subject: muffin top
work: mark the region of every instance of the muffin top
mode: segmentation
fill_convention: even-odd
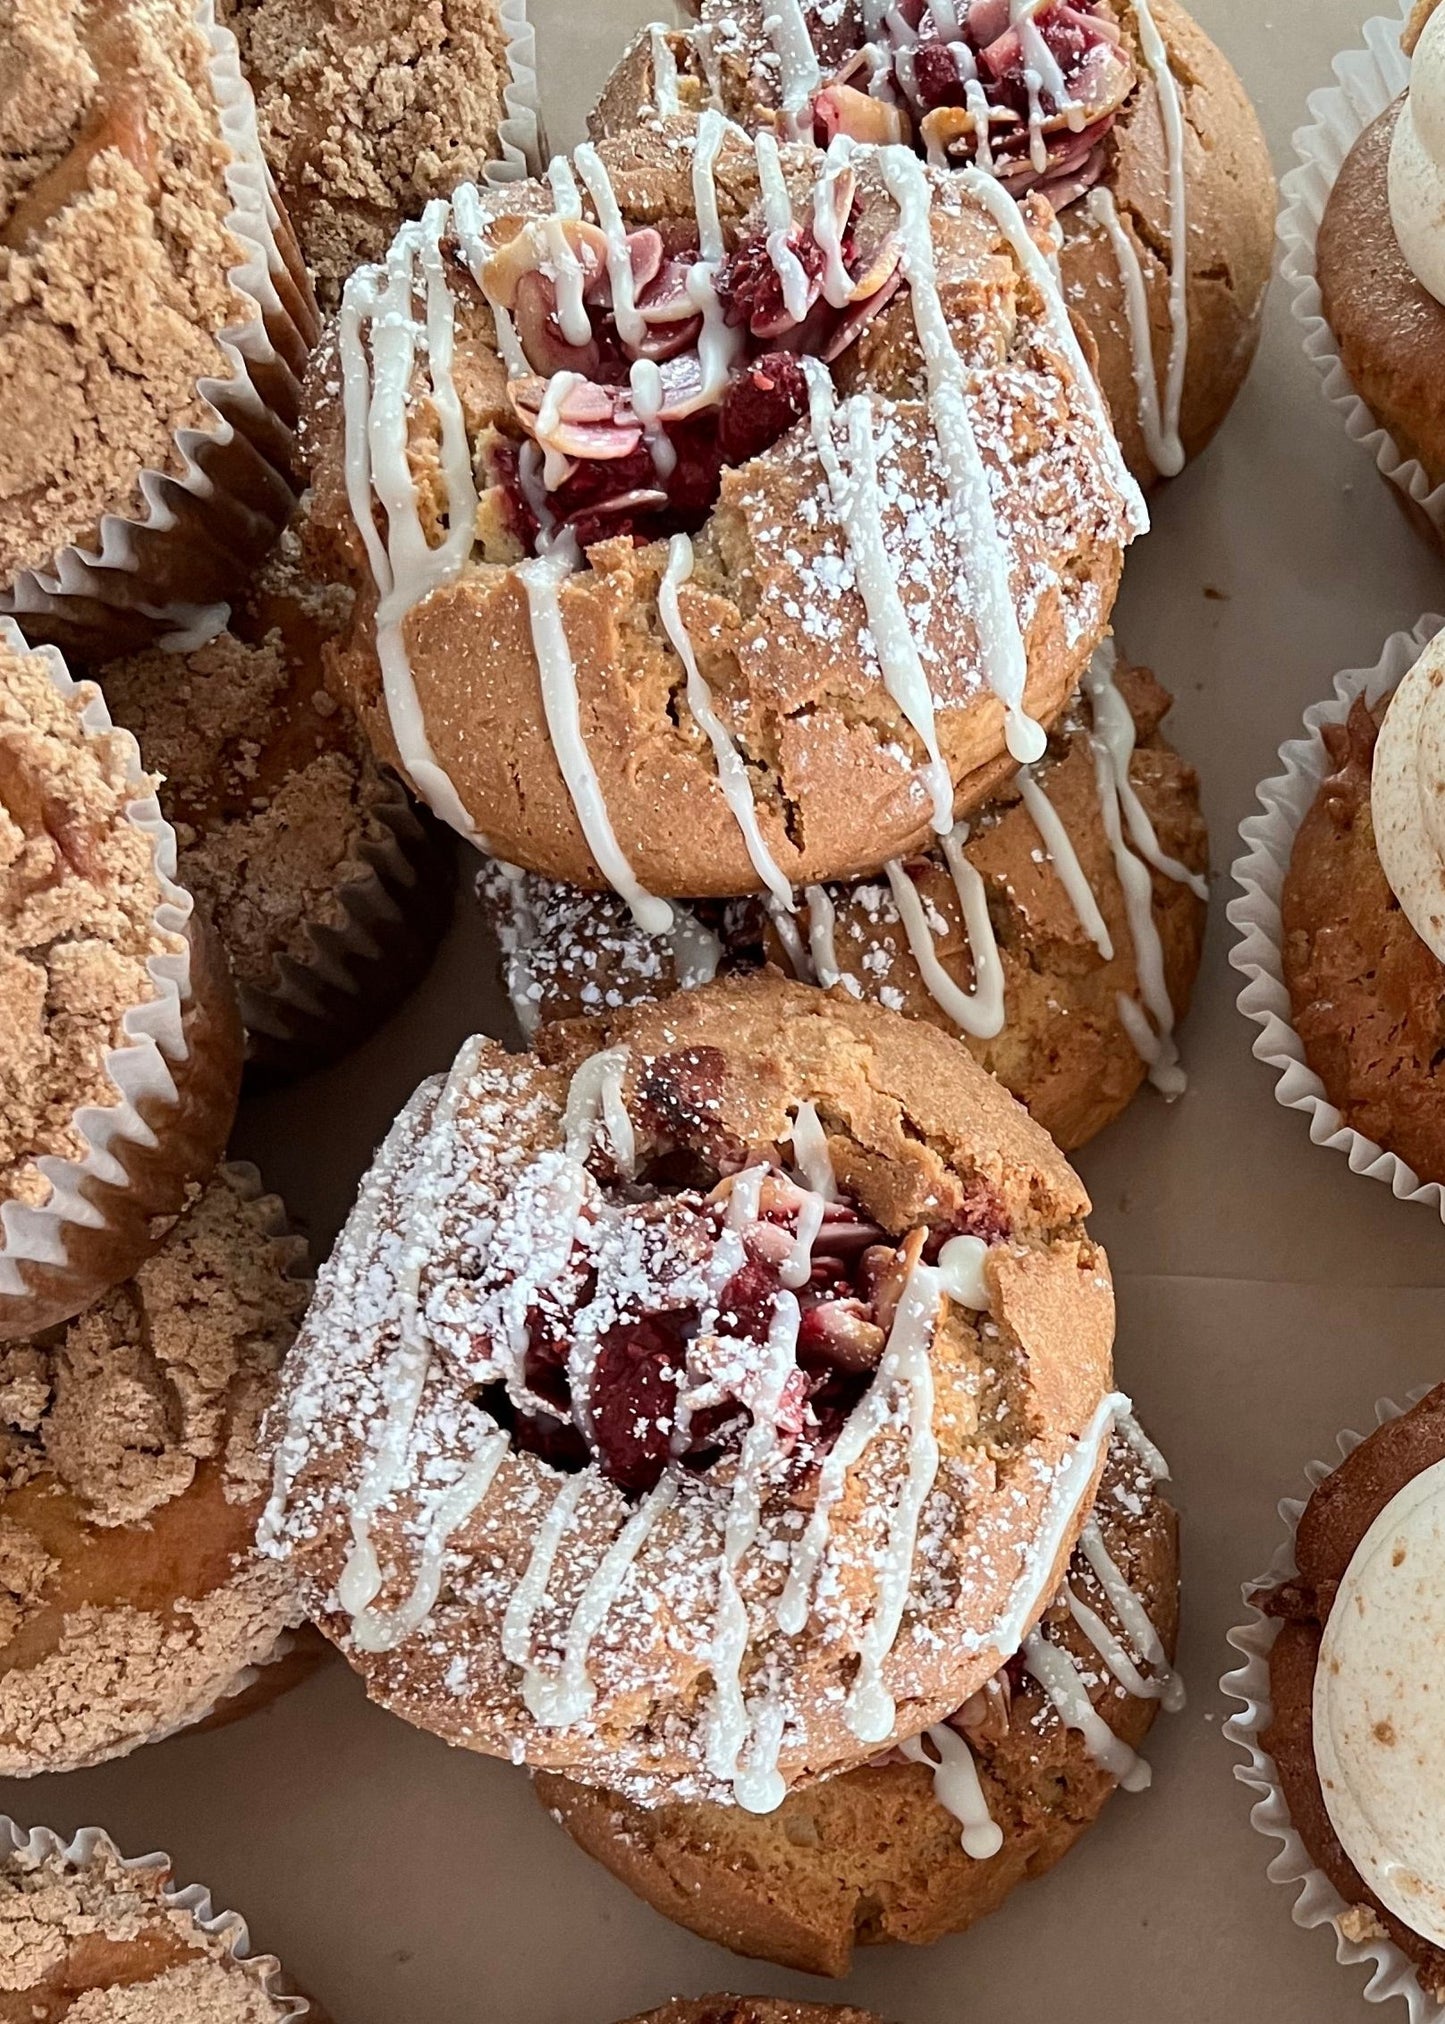
[[[236,34],[256,97],[262,141],[324,308],[336,306],[345,278],[364,261],[380,259],[397,224],[464,180],[481,181],[486,164],[496,158],[507,66],[496,0],[241,0],[223,0],[219,10]]]
[[[134,741],[122,731],[89,728],[84,716],[96,693],[84,685],[69,691],[57,685],[53,655],[23,650],[14,633],[0,639],[0,1080],[0,1198],[43,1206],[52,1187],[37,1163],[42,1156],[80,1157],[85,1149],[73,1123],[77,1107],[117,1103],[118,1093],[106,1070],[106,1051],[125,1044],[124,1014],[158,994],[148,962],[184,950],[182,938],[157,925],[157,911],[169,896],[155,862],[155,841],[126,812],[148,784],[138,773]]]
[[[307,2005],[270,1992],[272,1962],[237,1960],[231,1938],[205,1930],[195,1913],[171,1901],[170,1872],[163,1863],[127,1864],[103,1836],[79,1861],[57,1848],[36,1852],[38,1837],[0,1861],[0,2024],[177,2024],[261,2024],[306,2015]]]
[[[275,1568],[251,1556],[255,1522],[269,1479],[259,1426],[307,1299],[306,1284],[295,1273],[299,1240],[278,1235],[279,1204],[259,1194],[249,1170],[226,1168],[194,1202],[154,1258],[70,1324],[0,1347],[0,1766],[7,1772],[89,1761],[168,1730],[209,1707],[242,1668],[267,1654],[293,1614]]]
[[[227,277],[245,253],[226,225],[232,206],[223,176],[230,158],[211,84],[209,47],[186,0],[15,0],[0,13],[0,412],[8,424],[0,434],[0,582],[27,566],[43,566],[69,542],[91,542],[103,513],[136,511],[141,470],[177,468],[172,432],[209,419],[197,380],[231,376],[215,334],[253,314]]]
[[[389,836],[377,808],[396,793],[386,788],[350,711],[327,690],[321,669],[321,646],[343,623],[350,600],[346,590],[314,588],[299,570],[294,539],[285,540],[224,633],[184,657],[155,648],[103,667],[99,676],[115,720],[132,731],[160,776],[162,809],[176,828],[180,876],[212,919],[224,944],[238,985],[262,992],[274,987],[277,958],[311,959],[310,927],[346,925],[340,887],[367,870],[360,852]]]

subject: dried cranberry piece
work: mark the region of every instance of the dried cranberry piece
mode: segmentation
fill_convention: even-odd
[[[796,320],[786,309],[782,281],[768,250],[768,234],[755,232],[741,242],[716,276],[715,289],[730,325],[749,325],[760,333],[790,327]],[[811,231],[795,231],[788,236],[792,250],[812,282],[820,280],[826,259]]]
[[[767,1340],[780,1279],[777,1272],[763,1260],[750,1256],[741,1268],[727,1283],[719,1299],[720,1328],[728,1335],[761,1343]]]
[[[655,1487],[669,1459],[684,1358],[684,1315],[649,1316],[608,1330],[600,1339],[590,1389],[594,1441],[602,1471],[624,1490],[641,1493]]]
[[[951,46],[934,41],[921,43],[916,52],[914,71],[914,87],[923,112],[927,113],[941,106],[963,106],[967,101],[965,83]]]
[[[718,426],[723,462],[736,466],[764,452],[781,438],[808,410],[807,380],[802,365],[793,354],[772,351],[750,364],[729,383]]]

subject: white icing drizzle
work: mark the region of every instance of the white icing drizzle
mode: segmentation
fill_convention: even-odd
[[[389,721],[403,768],[420,794],[443,819],[483,849],[487,848],[430,745],[404,639],[405,618],[430,592],[459,575],[472,546],[477,500],[463,415],[452,377],[454,306],[440,251],[450,210],[439,199],[428,205],[420,220],[401,228],[382,267],[363,267],[347,284],[338,326],[345,437],[345,482],[351,514],[364,542],[378,595],[377,648]],[[448,530],[440,546],[430,547],[420,517],[417,491],[407,455],[407,415],[418,352],[425,348],[431,396],[440,424],[440,458],[448,506]],[[414,303],[419,262],[425,301],[424,322],[418,325]],[[386,511],[386,538],[376,530],[373,494]],[[362,337],[363,323],[371,324],[371,364]]]
[[[833,137],[823,159],[822,172],[815,181],[813,195],[813,235],[824,257],[823,286],[824,297],[832,307],[842,309],[851,302],[854,285],[843,257],[843,227],[838,214],[836,187],[842,174],[852,172],[853,143],[849,136],[840,134]]]
[[[936,1476],[939,1451],[933,1428],[934,1391],[931,1354],[943,1287],[937,1270],[916,1262],[904,1287],[875,1383],[906,1391],[908,1419],[907,1473],[892,1514],[872,1614],[858,1642],[859,1667],[845,1711],[850,1730],[863,1742],[879,1742],[890,1734],[896,1715],[895,1699],[883,1680],[883,1665],[894,1647],[911,1585],[919,1522]],[[849,1464],[850,1431],[864,1413],[860,1406],[845,1424],[836,1444],[845,1450],[844,1468]],[[817,1501],[824,1503],[824,1485],[820,1479]]]
[[[932,192],[927,173],[909,149],[895,145],[878,151],[879,172],[899,208],[900,256],[928,378],[930,410],[943,459],[951,505],[963,537],[969,578],[975,587],[978,643],[986,678],[1005,708],[1008,751],[1022,763],[1039,758],[1045,748],[1045,732],[1026,712],[1027,652],[1013,596],[1009,555],[999,529],[986,470],[968,412],[968,375],[956,346],[939,296],[930,218]],[[935,828],[951,827],[951,798],[949,822],[941,822],[935,805]]]
[[[391,1496],[405,1471],[409,1444],[431,1363],[431,1346],[421,1328],[420,1279],[433,1242],[432,1226],[449,1160],[447,1135],[475,1069],[483,1042],[475,1037],[460,1052],[437,1101],[430,1133],[415,1182],[413,1214],[401,1244],[397,1268],[399,1345],[389,1358],[380,1384],[387,1408],[368,1445],[348,1514],[352,1542],[337,1585],[337,1603],[352,1620],[352,1636],[360,1649],[379,1652],[393,1649],[414,1626],[403,1627],[399,1616],[372,1608],[385,1580],[370,1534],[372,1520]]]
[[[726,255],[726,245],[720,217],[715,174],[716,163],[730,125],[721,112],[710,107],[700,115],[693,144],[692,189],[699,236],[699,259],[688,272],[685,285],[690,302],[704,320],[697,346],[703,381],[703,401],[720,397],[745,340],[742,330],[729,325],[715,289],[715,276]]]
[[[699,25],[691,31],[691,41],[702,67],[708,90],[710,107],[720,110],[723,104],[722,71],[711,25]]]
[[[670,938],[675,976],[679,989],[687,990],[711,981],[716,976],[724,955],[722,941],[689,910],[674,903],[674,927]]]
[[[870,397],[859,393],[842,405],[851,469],[845,470],[833,437],[834,420],[839,411],[831,376],[822,361],[806,355],[799,358],[807,381],[811,434],[847,544],[886,689],[922,743],[928,760],[921,774],[933,801],[933,825],[941,834],[953,825],[953,784],[937,742],[932,692],[884,537]]]
[[[635,1176],[636,1154],[635,1133],[621,1093],[629,1059],[628,1048],[621,1046],[594,1053],[580,1064],[570,1083],[562,1123],[564,1144],[568,1158],[584,1166],[593,1146],[599,1124],[605,1128],[614,1160],[624,1180]]]
[[[799,324],[805,320],[810,306],[810,278],[789,241],[794,225],[792,205],[775,137],[765,129],[759,129],[754,142],[764,220],[767,229],[766,252],[781,285],[784,303],[790,317]]]
[[[803,116],[822,83],[822,75],[801,0],[764,0],[763,28],[779,60],[782,85],[782,108],[785,130],[790,138],[798,138],[804,131]]]
[[[583,143],[576,148],[574,160],[596,211],[599,225],[607,241],[607,266],[611,290],[613,314],[618,334],[625,344],[636,347],[645,342],[649,330],[645,320],[637,309],[632,261],[625,221],[612,183],[603,160],[592,143]],[[676,73],[674,67],[673,78],[675,100]]]
[[[587,844],[607,881],[629,905],[639,925],[649,933],[668,933],[674,923],[670,904],[648,892],[637,879],[617,841],[582,732],[576,674],[560,606],[560,587],[576,566],[575,543],[569,538],[544,555],[516,567],[527,598],[546,720],[556,756]]]
[[[561,1669],[553,1674],[534,1666],[524,1675],[523,1690],[529,1710],[542,1726],[562,1727],[585,1719],[595,1700],[595,1686],[587,1667],[591,1644],[609,1615],[650,1532],[677,1497],[677,1480],[667,1473],[632,1512],[600,1560],[579,1598],[565,1636]]]
[[[826,1135],[813,1100],[805,1100],[796,1107],[791,1139],[798,1169],[808,1190],[822,1204],[839,1201],[840,1197]],[[784,1284],[794,1283],[786,1278]]]
[[[429,1617],[439,1597],[445,1566],[446,1549],[452,1535],[483,1504],[510,1445],[510,1436],[500,1428],[485,1436],[474,1456],[450,1488],[439,1497],[430,1516],[418,1555],[413,1588],[404,1602],[384,1617],[371,1611],[353,1624],[353,1639],[360,1649],[370,1651],[392,1650],[404,1642]]]
[[[985,1270],[989,1247],[983,1239],[965,1234],[948,1239],[940,1249],[938,1266],[943,1290],[951,1300],[976,1312],[991,1311],[992,1297]]]
[[[1163,476],[1173,476],[1183,467],[1184,455],[1176,429],[1167,436],[1161,413],[1159,383],[1154,357],[1147,288],[1138,251],[1120,219],[1112,192],[1104,185],[1096,185],[1084,202],[1085,213],[1104,231],[1117,261],[1122,288],[1132,374],[1136,388],[1138,421],[1150,459]]]
[[[933,932],[916,885],[902,862],[890,861],[885,869],[908,945],[931,997],[962,1031],[979,1038],[993,1038],[1003,1029],[1006,1014],[1003,969],[988,913],[982,880],[964,856],[959,838],[957,849],[949,854],[949,863],[964,916],[976,975],[972,990],[965,992],[945,970],[936,953]],[[955,843],[956,831],[947,841]],[[967,825],[959,825],[966,837]]]
[[[1166,1712],[1179,1712],[1185,1701],[1183,1682],[1170,1666],[1166,1650],[1141,1601],[1109,1553],[1096,1518],[1091,1516],[1081,1532],[1080,1546],[1125,1633],[1154,1674],[1142,1689],[1129,1689],[1150,1698],[1158,1698]]]
[[[452,214],[459,245],[473,279],[488,305],[495,323],[499,355],[511,379],[530,375],[531,367],[517,336],[513,317],[483,280],[489,252],[483,225],[480,198],[475,185],[462,183],[452,195]]]
[[[752,866],[780,907],[791,912],[794,906],[792,887],[775,860],[761,832],[750,775],[726,727],[716,712],[708,683],[699,668],[694,647],[681,613],[679,590],[692,576],[695,558],[692,540],[682,532],[671,538],[668,563],[659,588],[658,603],[664,629],[685,670],[687,707],[711,743],[717,770],[718,783],[741,834]]]
[[[1028,769],[1018,773],[1016,780],[1025,808],[1039,833],[1049,857],[1085,932],[1102,958],[1108,962],[1114,955],[1112,939],[1071,839],[1045,791]]]
[[[552,448],[550,440],[560,425],[563,406],[568,395],[576,389],[587,385],[586,375],[570,370],[561,370],[552,375],[548,382],[538,413],[536,427],[543,449],[542,481],[546,492],[554,491],[566,481],[572,470],[571,461],[562,453]]]
[[[765,901],[766,910],[782,945],[795,976],[801,981],[815,983],[820,982],[796,921],[773,895]],[[811,923],[814,893],[823,893],[823,887],[810,887],[806,889]]]
[[[1115,1413],[1114,1431],[1130,1448],[1154,1482],[1164,1482],[1170,1480],[1170,1467],[1164,1455],[1148,1437],[1131,1411],[1122,1409]]]
[[[630,363],[629,382],[634,411],[643,429],[644,438],[657,476],[665,482],[676,470],[679,455],[659,420],[665,397],[660,367],[652,359],[639,358]]]
[[[1090,401],[1113,486],[1123,502],[1126,519],[1134,532],[1146,532],[1150,523],[1142,494],[1125,461],[1104,398],[1079,342],[1054,272],[1034,241],[1017,202],[1000,181],[978,169],[965,167],[956,173],[965,191],[984,205],[1004,233],[1024,275],[1043,302],[1047,330],[1054,345],[1067,360],[1078,388]]]
[[[653,101],[658,114],[664,118],[678,115],[680,111],[678,70],[665,27],[662,23],[651,23],[648,28],[654,87]]]
[[[965,1737],[946,1724],[937,1724],[916,1737],[903,1741],[898,1747],[911,1761],[926,1765],[932,1773],[934,1792],[940,1803],[959,1821],[962,1828],[961,1844],[966,1855],[983,1861],[998,1853],[1003,1844],[1003,1832],[990,1816],[971,1748]],[[924,1748],[925,1740],[932,1748],[932,1755]]]
[[[831,989],[841,984],[851,996],[862,998],[861,988],[851,975],[845,976],[839,965],[836,946],[836,911],[830,894],[823,885],[810,885],[804,888],[808,911],[808,949],[804,951],[794,932],[793,942],[783,935],[776,913],[771,915],[788,952],[796,974],[805,981],[815,981],[822,989]]]
[[[556,316],[559,329],[569,346],[586,346],[593,334],[585,299],[585,277],[582,264],[567,235],[564,225],[582,219],[582,206],[574,175],[565,157],[554,157],[547,172],[556,208],[552,216],[540,222],[540,232],[556,292]]]
[[[504,1657],[523,1671],[522,1691],[524,1702],[531,1708],[531,1693],[536,1680],[532,1665],[531,1635],[535,1617],[546,1594],[560,1542],[574,1519],[588,1479],[578,1473],[564,1478],[546,1515],[535,1533],[526,1568],[510,1597],[503,1620],[501,1643]]]
[[[1151,0],[1133,0],[1140,36],[1141,49],[1156,86],[1168,155],[1170,214],[1170,274],[1169,297],[1171,344],[1162,409],[1166,463],[1155,460],[1164,476],[1176,474],[1186,459],[1178,432],[1189,341],[1187,180],[1184,153],[1184,113],[1178,84],[1169,61],[1168,52],[1153,15]]]
[[[1134,850],[1167,879],[1187,886],[1202,903],[1209,900],[1208,880],[1162,850],[1153,825],[1132,782],[1129,770],[1136,746],[1136,730],[1131,712],[1114,681],[1117,659],[1113,640],[1104,640],[1096,651],[1082,681],[1091,704],[1093,738],[1106,746],[1117,793]]]
[[[1116,1735],[1094,1708],[1082,1678],[1070,1653],[1049,1642],[1037,1628],[1024,1639],[1022,1653],[1026,1668],[1038,1682],[1065,1726],[1080,1733],[1091,1757],[1127,1791],[1136,1792],[1147,1789],[1153,1777],[1149,1766]]]
[[[720,218],[715,177],[716,163],[728,130],[728,122],[720,112],[710,107],[699,116],[695,136],[692,172],[692,192],[698,229],[700,258],[703,264],[715,268],[725,257],[726,248]]]

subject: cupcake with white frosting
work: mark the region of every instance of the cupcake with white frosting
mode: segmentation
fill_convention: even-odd
[[[1350,434],[1373,452],[1380,472],[1398,487],[1419,525],[1438,540],[1445,531],[1445,13],[1436,0],[1406,0],[1399,23],[1381,17],[1366,24],[1366,49],[1344,52],[1335,62],[1339,85],[1310,98],[1315,122],[1294,135],[1303,166],[1284,179],[1284,275],[1296,288],[1295,313],[1306,333],[1306,348],[1326,377],[1326,391],[1345,418]]]
[[[1382,1405],[1379,1426],[1367,1436],[1341,1434],[1339,1463],[1313,1465],[1309,1501],[1281,1505],[1292,1532],[1266,1579],[1246,1591],[1254,1616],[1230,1637],[1247,1662],[1224,1680],[1225,1691],[1246,1705],[1226,1731],[1251,1757],[1238,1776],[1264,1796],[1254,1812],[1255,1826],[1285,1844],[1270,1866],[1271,1877],[1300,1887],[1294,1910],[1296,1924],[1334,1926],[1341,1962],[1374,1965],[1368,1999],[1405,1998],[1412,2024],[1438,2019],[1445,1999],[1445,1744],[1438,1691],[1438,1649],[1445,1626],[1445,1388],[1436,1387],[1408,1411]]]
[[[1352,1168],[1388,1180],[1397,1195],[1441,1204],[1445,1174],[1445,1080],[1440,1065],[1445,1033],[1445,829],[1440,802],[1445,783],[1445,637],[1430,618],[1413,634],[1394,636],[1377,668],[1338,676],[1335,698],[1306,713],[1306,737],[1282,748],[1286,771],[1259,788],[1265,814],[1242,825],[1247,851],[1233,869],[1243,896],[1232,903],[1229,916],[1243,933],[1232,960],[1251,980],[1239,1003],[1265,1029],[1255,1051],[1281,1069],[1279,1101],[1310,1113],[1312,1138],[1347,1151]]]

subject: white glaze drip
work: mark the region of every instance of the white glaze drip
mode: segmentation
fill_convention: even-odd
[[[801,982],[814,983],[819,981],[808,949],[805,945],[796,920],[771,894],[765,903],[766,910],[781,943],[794,974]],[[814,893],[823,893],[823,888],[809,886],[806,891],[811,923]]]
[[[806,1188],[824,1204],[838,1201],[840,1197],[826,1135],[813,1100],[805,1100],[796,1107],[791,1138],[798,1171]]]
[[[1081,1532],[1080,1546],[1124,1631],[1143,1660],[1151,1667],[1154,1677],[1147,1683],[1146,1697],[1158,1697],[1165,1712],[1178,1712],[1185,1702],[1184,1684],[1170,1666],[1166,1649],[1143,1604],[1110,1555],[1096,1519],[1091,1516]]]
[[[989,1246],[984,1240],[972,1235],[958,1235],[946,1241],[940,1250],[938,1268],[943,1290],[952,1301],[976,1312],[991,1311],[992,1297],[986,1271]]]
[[[758,130],[754,143],[764,219],[767,230],[766,248],[770,262],[780,282],[785,307],[795,323],[803,323],[810,306],[810,280],[790,241],[794,226],[793,211],[776,138],[767,130]]]
[[[534,1537],[527,1564],[508,1601],[501,1632],[503,1657],[524,1671],[523,1699],[530,1707],[531,1641],[533,1624],[548,1588],[560,1542],[572,1523],[587,1483],[586,1477],[580,1474],[565,1477]]]
[[[968,827],[960,823],[944,845],[963,915],[975,972],[973,989],[965,992],[947,972],[937,956],[933,933],[920,895],[905,866],[895,859],[885,869],[908,945],[931,997],[962,1031],[979,1038],[994,1038],[1005,1025],[1004,974],[988,912],[982,880],[962,853]]]
[[[479,193],[473,184],[463,184],[452,195],[452,216],[459,246],[474,281],[487,303],[496,326],[498,353],[510,378],[526,377],[532,370],[517,336],[512,316],[482,279],[491,253],[484,230]]]
[[[1205,878],[1162,850],[1152,823],[1129,776],[1136,743],[1134,719],[1114,680],[1116,653],[1113,640],[1105,640],[1096,651],[1082,682],[1091,705],[1094,738],[1106,746],[1115,780],[1115,784],[1133,848],[1151,866],[1173,882],[1186,885],[1202,903],[1209,900],[1209,887]]]
[[[652,23],[648,28],[653,77],[653,103],[658,114],[665,118],[678,115],[680,111],[678,70],[664,24]]]
[[[574,160],[596,211],[598,222],[607,242],[607,266],[611,290],[613,315],[619,337],[625,345],[635,347],[645,343],[649,328],[636,306],[634,276],[626,226],[611,178],[601,157],[592,143],[582,143],[576,150]],[[675,96],[676,74],[674,68],[673,79]]]
[[[1167,461],[1157,465],[1164,476],[1173,475],[1184,466],[1185,455],[1179,433],[1189,336],[1187,183],[1183,108],[1178,84],[1169,61],[1167,49],[1152,13],[1151,0],[1133,0],[1144,58],[1155,82],[1167,148],[1170,213],[1170,266],[1169,299],[1171,342],[1162,406],[1163,445]]]
[[[813,196],[813,236],[824,256],[823,295],[832,307],[842,309],[851,302],[854,284],[843,257],[843,225],[838,216],[836,185],[845,172],[851,173],[853,143],[847,135],[839,134],[831,140],[823,161],[822,172],[815,182]]]
[[[629,371],[629,382],[633,406],[658,478],[665,483],[676,470],[678,459],[677,451],[659,420],[665,397],[660,367],[652,359],[640,358],[632,361]]]
[[[669,933],[673,923],[673,911],[666,901],[649,893],[638,881],[618,843],[582,732],[576,670],[568,643],[560,602],[561,587],[576,565],[575,545],[569,538],[546,555],[517,566],[516,573],[527,597],[546,720],[556,757],[585,838],[603,875],[629,906],[639,925],[648,933]]]
[[[580,1063],[570,1082],[562,1123],[566,1157],[584,1166],[592,1150],[599,1125],[605,1128],[614,1161],[625,1180],[635,1175],[636,1157],[635,1133],[622,1094],[629,1056],[627,1047],[616,1047],[597,1052]]]
[[[1023,1641],[1022,1652],[1025,1666],[1042,1688],[1065,1726],[1081,1734],[1088,1754],[1128,1792],[1146,1790],[1153,1777],[1149,1766],[1109,1728],[1093,1706],[1075,1662],[1067,1652],[1052,1644],[1036,1629]]]
[[[920,773],[933,801],[933,826],[942,833],[952,826],[953,786],[938,746],[932,694],[884,535],[869,395],[856,395],[842,405],[851,469],[845,470],[833,437],[834,419],[839,410],[830,373],[821,361],[806,355],[800,359],[807,380],[811,434],[845,538],[886,688],[922,744],[928,761]]]
[[[723,946],[719,938],[688,909],[674,904],[674,926],[670,938],[674,971],[678,988],[688,990],[709,982],[716,976],[724,955]]]
[[[1069,834],[1044,790],[1028,770],[1023,770],[1015,778],[1023,803],[1040,836],[1046,851],[1085,932],[1102,958],[1108,962],[1114,955],[1112,939]]]
[[[789,138],[797,138],[805,132],[803,117],[822,82],[822,75],[801,0],[764,0],[763,28],[778,58],[782,85],[782,108],[785,130]]]
[[[808,947],[805,953],[799,943],[795,948],[784,938],[795,973],[805,981],[815,981],[822,989],[831,989],[841,984],[855,998],[862,995],[856,980],[841,971],[836,951],[836,911],[830,894],[823,885],[808,885],[805,890],[808,914]],[[774,913],[774,926],[780,926]]]
[[[1000,532],[985,467],[968,411],[968,378],[939,296],[930,218],[931,188],[925,170],[908,148],[888,147],[879,151],[880,174],[899,208],[900,256],[928,378],[930,408],[947,478],[950,503],[963,540],[968,575],[975,588],[977,641],[987,681],[1004,706],[1008,751],[1022,763],[1038,759],[1046,746],[1044,731],[1026,712],[1027,652],[1013,596],[1009,555]]]
[[[971,1750],[966,1738],[946,1724],[938,1724],[899,1745],[902,1753],[912,1761],[927,1766],[932,1773],[934,1793],[940,1804],[959,1821],[962,1829],[961,1844],[965,1853],[974,1859],[985,1860],[998,1853],[1003,1844],[1003,1832],[991,1818]],[[935,1754],[930,1755],[924,1746],[925,1738]]]
[[[659,610],[667,637],[685,668],[687,707],[712,744],[719,786],[740,832],[753,869],[782,908],[792,912],[794,901],[791,885],[776,862],[762,834],[749,772],[724,724],[715,711],[709,685],[700,671],[691,639],[681,613],[679,590],[691,578],[694,565],[694,546],[686,533],[672,536],[667,567],[659,588]]]

